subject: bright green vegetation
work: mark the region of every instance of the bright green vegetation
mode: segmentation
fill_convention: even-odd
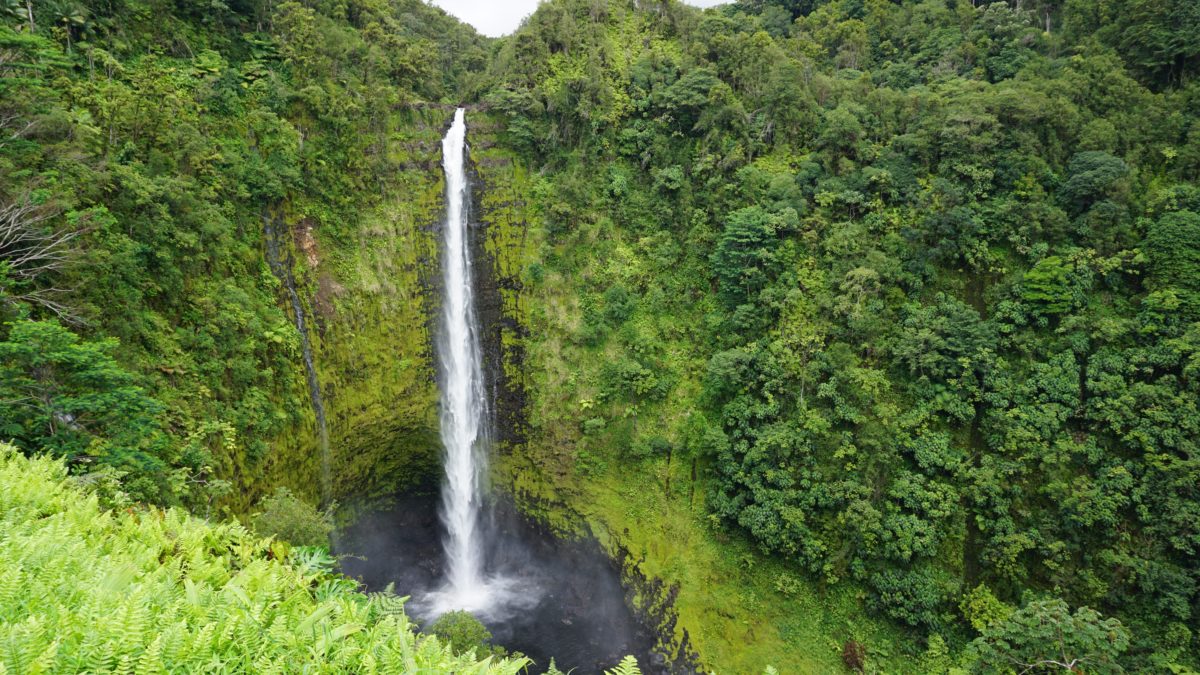
[[[696,648],[704,665],[724,672],[979,671],[1051,672],[1072,661],[1085,672],[1190,672],[1200,663],[1200,11],[1187,0],[746,0],[704,12],[671,1],[550,0],[513,37],[488,41],[420,0],[178,2],[111,0],[7,5],[0,45],[0,438],[59,458],[108,505],[173,504],[207,515],[259,515],[255,527],[299,544],[322,542],[329,518],[308,505],[421,488],[437,475],[436,400],[428,343],[442,186],[437,144],[453,103],[482,102],[468,117],[484,232],[502,314],[493,342],[507,379],[500,481],[526,509],[567,530],[585,524],[637,572],[665,582],[638,599],[653,610],[672,595],[678,620],[664,640]],[[300,570],[350,593],[324,570],[266,560],[259,544],[232,525],[219,527],[268,569]],[[153,519],[137,508],[103,521],[151,528]],[[349,594],[352,616],[374,616],[377,602]],[[323,408],[330,451],[324,454],[315,403]],[[166,596],[151,611],[180,611]]]
[[[14,674],[59,672],[318,673],[389,673],[402,672],[515,674],[521,671],[524,661],[460,656],[435,637],[417,636],[404,614],[402,599],[386,594],[367,596],[355,591],[356,584],[332,572],[333,560],[320,549],[293,549],[287,559],[279,559],[270,540],[259,539],[237,524],[212,524],[176,508],[105,511],[68,478],[62,460],[24,458],[8,445],[0,448],[0,606],[0,671]]]
[[[557,2],[544,6],[496,55],[489,98],[505,146],[532,175],[528,254],[523,270],[532,442],[510,462],[507,481],[532,503],[563,502],[645,559],[641,568],[679,586],[680,622],[709,663],[739,671],[771,661],[788,671],[832,670],[855,660],[843,641],[860,642],[868,666],[925,671],[973,663],[972,639],[1023,629],[1004,622],[1052,598],[1120,620],[1121,629],[1105,628],[1109,661],[1127,669],[1159,671],[1197,665],[1200,598],[1199,380],[1200,152],[1197,16],[1190,2],[996,2],[834,0],[827,2],[746,2],[702,14],[674,4]]]
[[[472,30],[417,0],[313,8],[298,3],[176,4],[142,0],[93,3],[34,3],[32,19],[16,4],[0,29],[0,132],[0,210],[4,215],[1,319],[5,349],[2,399],[17,403],[2,416],[3,434],[28,451],[46,447],[79,471],[114,471],[134,499],[246,513],[254,499],[283,483],[311,499],[382,493],[427,480],[438,458],[426,331],[426,291],[420,279],[436,252],[425,228],[440,216],[441,179],[435,162],[444,112],[413,105],[471,87],[471,74],[484,66],[483,42]],[[331,475],[322,476],[317,427],[288,285],[295,285],[328,421]],[[275,256],[265,234],[274,229]]]

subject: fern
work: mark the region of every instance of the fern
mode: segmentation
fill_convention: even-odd
[[[5,660],[14,672],[21,673],[27,671],[31,660],[30,656],[31,638],[29,627],[24,625],[10,627],[6,632]]]
[[[59,641],[54,639],[30,664],[29,671],[29,675],[39,675],[42,673],[50,673],[55,671],[55,665],[57,661]]]
[[[606,675],[642,675],[636,660],[633,656],[625,656],[616,667],[610,670],[606,671]]]
[[[408,672],[516,675],[527,663],[526,659],[476,660],[456,655],[434,638],[415,634],[403,608],[404,599],[390,594],[358,594],[355,583],[333,573],[335,560],[324,551],[296,549],[287,560],[270,559],[268,544],[237,524],[211,524],[178,511],[107,512],[66,478],[62,463],[44,458],[27,459],[0,444],[0,568],[7,572],[0,576],[0,675],[35,673],[293,672],[340,673]]]

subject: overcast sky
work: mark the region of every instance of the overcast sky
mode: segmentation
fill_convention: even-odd
[[[522,19],[533,12],[539,4],[539,0],[432,0],[434,4],[473,26],[482,34],[495,37],[513,32],[519,25]],[[688,4],[701,7],[709,7],[728,2],[731,0],[683,0]]]

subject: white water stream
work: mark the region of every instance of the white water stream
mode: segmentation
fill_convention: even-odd
[[[470,248],[468,238],[470,187],[466,169],[466,128],[463,109],[459,108],[443,141],[443,166],[446,184],[446,218],[443,229],[442,269],[444,290],[442,324],[436,348],[440,377],[440,431],[445,450],[445,481],[442,489],[440,514],[445,530],[446,569],[444,586],[427,597],[434,616],[452,610],[465,610],[480,616],[493,615],[501,605],[507,604],[513,585],[506,579],[485,576],[484,508],[489,442],[486,399],[481,362],[480,328],[475,310]]]
[[[342,567],[352,576],[360,576],[374,589],[396,584],[415,595],[408,609],[425,623],[453,610],[466,610],[486,624],[500,643],[529,653],[544,666],[556,655],[560,664],[577,666],[577,672],[599,672],[630,652],[640,655],[648,665],[658,637],[626,606],[620,566],[613,564],[598,543],[587,540],[558,540],[551,532],[519,517],[504,500],[495,512],[488,488],[491,418],[484,364],[484,332],[478,317],[473,270],[486,274],[487,265],[472,266],[472,191],[464,111],[458,109],[442,144],[446,192],[442,247],[443,303],[435,349],[440,395],[440,431],[444,449],[445,476],[438,508],[442,526],[442,556],[438,556],[427,521],[425,503],[417,500],[363,519],[353,527],[347,548],[368,554],[346,558]]]

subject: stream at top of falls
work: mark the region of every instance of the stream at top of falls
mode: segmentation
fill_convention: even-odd
[[[472,189],[468,167],[467,129],[464,110],[459,107],[442,143],[446,209],[442,227],[442,307],[435,345],[444,472],[439,498],[419,494],[397,495],[393,506],[363,515],[340,533],[338,549],[344,572],[376,591],[393,584],[396,594],[410,597],[408,612],[425,625],[448,611],[465,610],[481,620],[493,634],[493,642],[532,658],[532,672],[544,672],[552,656],[561,670],[590,673],[613,667],[623,655],[635,655],[647,673],[665,672],[671,667],[654,651],[658,637],[630,607],[619,566],[591,539],[560,539],[521,515],[507,501],[499,500],[488,490],[488,461],[492,435],[482,334],[476,306],[471,230]]]

